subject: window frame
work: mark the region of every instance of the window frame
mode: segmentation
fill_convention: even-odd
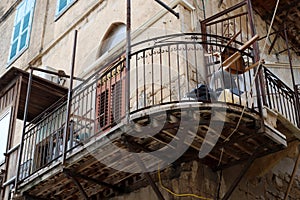
[[[32,27],[33,17],[35,9],[36,0],[24,0],[17,6],[15,16],[13,29],[11,39],[9,51],[7,66],[8,67],[17,59],[27,50],[29,46],[31,33]],[[26,31],[27,33],[26,38],[24,46],[20,49],[21,42],[22,38],[22,36]],[[32,1],[32,7],[31,7],[29,12],[26,13],[26,8],[29,1]],[[12,56],[12,52],[13,46],[16,41],[17,43],[16,51],[14,56]],[[23,27],[25,19],[28,14],[29,14],[29,18],[27,23],[28,23],[26,28]],[[19,35],[15,36],[16,27],[20,24],[19,27],[18,34]],[[19,16],[21,13],[21,19]],[[23,11],[22,13],[20,12]]]
[[[120,23],[115,23],[110,26],[108,30],[105,34],[101,42],[98,53],[97,57],[101,57],[112,51],[113,49],[118,48],[118,47],[122,42],[126,40],[126,25],[123,23],[122,23],[118,22]],[[122,36],[122,32],[124,35],[124,37],[119,37]]]
[[[57,0],[55,14],[55,21],[57,21],[69,8],[77,2],[77,0],[66,0],[67,2],[66,6],[64,7],[60,10],[59,9],[60,2],[63,0]]]

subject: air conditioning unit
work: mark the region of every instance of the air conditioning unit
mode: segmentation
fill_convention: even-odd
[[[55,75],[48,73],[36,70],[32,73],[35,75],[47,80],[57,83],[59,83],[59,79],[57,75]],[[39,68],[41,69],[53,72],[55,72],[59,71],[51,67],[47,66],[44,66]]]

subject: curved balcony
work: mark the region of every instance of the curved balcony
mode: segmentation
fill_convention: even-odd
[[[106,66],[101,68],[73,91],[69,125],[69,129],[65,130],[66,121],[66,102],[62,102],[31,122],[26,128],[21,159],[19,179],[19,189],[30,195],[51,199],[57,195],[64,199],[71,195],[73,199],[80,198],[80,192],[69,177],[83,180],[88,195],[92,196],[94,191],[102,191],[104,196],[109,196],[125,187],[129,179],[134,182],[138,177],[133,173],[152,172],[159,166],[164,167],[172,163],[180,163],[188,160],[199,159],[215,170],[222,169],[245,161],[254,156],[259,157],[279,150],[286,146],[285,136],[273,129],[264,127],[262,116],[259,112],[260,98],[256,95],[259,88],[254,82],[255,70],[252,66],[253,62],[251,44],[242,50],[243,43],[224,37],[191,33],[170,35],[151,39],[133,45],[129,68],[125,66],[125,59],[121,56]],[[239,58],[229,63],[227,68],[224,67],[224,59],[230,58],[232,52],[240,52]],[[137,160],[132,153],[146,153]],[[224,48],[230,54],[224,55]],[[67,138],[62,138],[66,130]],[[226,45],[230,40],[231,46]]]

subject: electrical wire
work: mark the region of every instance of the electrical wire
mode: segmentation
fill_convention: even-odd
[[[174,196],[179,197],[193,197],[198,199],[207,200],[214,200],[209,198],[204,197],[194,194],[178,194],[165,187],[162,183],[160,171],[160,169],[158,165],[158,176],[160,187],[164,189],[166,191]]]

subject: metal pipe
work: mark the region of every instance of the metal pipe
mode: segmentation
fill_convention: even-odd
[[[205,24],[218,18],[225,15],[225,14],[229,14],[228,13],[233,11],[245,5],[246,5],[246,1],[243,1],[239,3],[234,5],[234,6],[231,7],[216,14],[208,18],[201,21],[202,25],[203,23]]]
[[[300,127],[300,121],[299,110],[300,112],[299,103],[300,103],[299,99],[298,90],[295,80],[293,68],[292,64],[292,60],[290,50],[288,41],[287,30],[286,23],[284,23],[284,29],[285,41],[287,49],[289,61],[290,68],[292,80],[293,88],[295,93],[295,97],[296,103],[295,105],[297,122],[298,127]]]
[[[264,148],[262,147],[258,147],[249,158],[242,169],[239,174],[233,182],[226,193],[222,199],[223,200],[228,200],[240,182],[248,170],[251,166],[254,161],[257,157],[258,153]]]
[[[23,119],[23,127],[21,139],[20,144],[20,150],[18,156],[17,168],[16,172],[15,187],[15,193],[16,193],[18,186],[19,179],[20,167],[22,159],[22,155],[23,151],[24,141],[26,129],[26,123],[28,115],[28,110],[30,98],[31,90],[32,83],[33,69],[31,68],[29,76],[28,84],[27,87],[27,91],[25,105]]]
[[[265,84],[263,78],[262,69],[261,71],[261,66],[259,66],[255,68],[257,69],[255,70],[259,70],[258,73],[259,81],[257,78],[253,81],[255,81],[257,96],[257,100],[259,111],[259,112],[262,116],[263,110],[262,105],[267,105],[265,88]],[[247,2],[247,6],[248,14],[252,37],[256,35],[256,31],[254,23],[253,14],[253,12],[251,0],[246,0]],[[258,62],[260,59],[258,42],[257,41],[253,43],[254,59],[254,63]],[[264,127],[264,123],[262,120],[262,127]],[[262,100],[261,98],[262,96]]]
[[[174,15],[179,19],[179,14],[180,13],[176,12],[166,4],[163,2],[159,0],[154,0],[170,12]]]
[[[73,48],[71,65],[70,84],[68,92],[68,98],[67,105],[66,116],[65,127],[63,137],[63,148],[62,155],[63,157],[62,164],[65,165],[67,148],[67,142],[68,144],[67,136],[70,124],[69,125],[70,117],[71,107],[73,88],[73,83],[74,71],[76,54],[77,42],[77,38],[78,32],[79,31],[75,30],[74,37],[74,41]]]
[[[69,173],[69,171],[64,170],[63,173],[69,178],[70,178],[77,187],[79,191],[85,200],[88,200],[89,198],[83,187],[77,179],[78,178],[76,178]]]
[[[132,155],[140,168],[145,173],[142,173],[145,177],[148,182],[152,188],[156,195],[159,200],[165,200],[164,196],[162,194],[157,186],[151,177],[149,173],[145,172],[147,171],[146,167],[143,162],[140,158],[136,153],[133,153]],[[128,148],[130,152],[134,152],[134,147],[128,140],[124,135],[122,138],[123,142],[124,141]]]
[[[130,112],[130,63],[131,45],[131,0],[127,0],[127,17],[126,22],[127,20],[126,29],[126,51],[126,70],[127,68],[125,79],[126,83],[125,84],[126,87],[125,92],[125,103],[126,111],[125,115],[127,123],[129,122]]]

